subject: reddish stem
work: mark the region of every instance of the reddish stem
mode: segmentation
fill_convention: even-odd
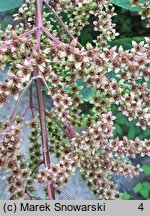
[[[41,131],[42,141],[43,154],[45,166],[48,167],[50,166],[50,160],[48,148],[48,141],[46,125],[46,120],[45,111],[43,93],[42,95],[41,89],[42,85],[41,84],[41,80],[37,79],[39,80],[36,80],[36,86],[38,101],[39,112],[40,118]],[[37,52],[39,52],[41,35],[42,23],[42,6],[41,8],[42,1],[38,0],[36,0],[35,4],[36,8],[36,25],[38,29],[35,36],[37,41]],[[47,182],[48,195],[48,199],[51,200],[53,199],[52,192],[52,188],[50,184],[48,183]],[[35,69],[35,75],[39,76],[39,69],[37,66]]]
[[[44,162],[45,161],[40,161],[34,168],[31,173],[30,176],[32,176],[34,172],[38,170],[38,169]]]
[[[30,109],[30,107],[28,105],[27,107],[23,113],[22,112],[21,118],[24,118],[27,113]]]
[[[37,79],[37,77],[32,77],[30,81],[29,82],[20,95],[14,107],[12,114],[10,118],[9,127],[11,126],[14,120],[18,107],[23,97],[26,93],[30,87],[31,83],[32,85],[33,80]]]
[[[49,32],[47,28],[43,27],[42,28],[43,32],[49,37],[50,37],[51,40],[57,44],[61,43],[62,45],[63,43],[55,37]]]
[[[38,28],[39,27],[36,27],[32,29],[26,32],[25,32],[17,37],[17,39],[19,39],[23,37],[23,36],[27,36],[26,37],[30,35],[32,33],[36,32]],[[4,46],[3,44],[2,49],[8,46],[9,45],[11,45],[13,43],[14,39],[10,39],[10,40],[5,41]]]
[[[32,117],[33,119],[35,117],[33,108],[33,104],[32,95],[33,97],[32,93],[32,89],[33,89],[31,84],[30,91],[30,96],[29,103],[29,107],[31,111]]]
[[[75,38],[69,31],[67,27],[62,20],[55,10],[54,8],[49,5],[48,1],[44,0],[44,2],[48,9],[51,11],[58,22],[60,24],[67,35],[71,40],[75,39]],[[82,49],[82,45],[77,41],[77,46],[81,49]]]
[[[55,188],[62,193],[66,195],[66,197],[70,200],[76,200],[68,194],[68,193],[58,186],[56,185],[54,185]]]
[[[69,138],[70,140],[75,137],[76,133],[76,131],[69,125],[68,124],[65,120],[64,122],[63,122],[69,133]]]

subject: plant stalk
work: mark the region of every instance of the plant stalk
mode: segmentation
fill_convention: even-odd
[[[51,11],[58,22],[62,27],[65,32],[71,40],[75,39],[75,37],[71,34],[66,26],[62,20],[58,15],[55,10],[55,9],[50,6],[47,1],[44,1],[45,4],[50,11]],[[77,43],[78,47],[81,49],[82,49],[82,45],[78,42]]]
[[[29,81],[27,85],[22,92],[19,97],[15,105],[11,116],[10,119],[9,128],[11,126],[14,120],[17,110],[18,107],[23,97],[26,93],[31,85],[33,81],[34,80],[38,78],[36,77],[32,77],[30,81]]]
[[[43,94],[41,90],[42,87],[41,80],[39,80],[39,79],[35,81],[36,85],[37,94],[39,111],[40,121],[41,129],[42,145],[44,162],[46,167],[50,167],[50,158],[48,148],[48,140],[46,124],[46,117],[45,112],[44,99]],[[37,0],[35,1],[36,13],[36,26],[38,29],[35,34],[35,35],[37,42],[37,52],[39,52],[41,35],[42,23],[42,2],[41,0]],[[51,185],[47,182],[48,195],[48,199],[51,200],[53,199],[54,192],[52,195],[52,189],[53,191],[52,185]],[[39,76],[39,69],[37,65],[35,68],[35,75]]]
[[[25,36],[26,37],[33,33],[37,31],[38,28],[36,27],[32,29],[26,32],[25,32],[17,37],[18,40]],[[6,48],[5,47],[12,44],[14,40],[12,39],[5,41],[2,47],[2,48]]]

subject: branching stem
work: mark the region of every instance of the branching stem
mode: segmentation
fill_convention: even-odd
[[[30,96],[29,103],[29,107],[31,111],[32,117],[33,119],[35,117],[33,107],[33,100],[32,95],[33,87],[31,83],[30,92]]]
[[[43,160],[41,161],[35,166],[30,175],[31,177],[35,171],[37,171],[40,166],[41,165],[45,162]]]
[[[70,200],[74,200],[74,198],[73,198],[65,191],[61,188],[55,184],[54,187],[56,189],[62,193],[66,195],[66,197]]]
[[[38,78],[36,77],[32,77],[30,81],[29,81],[27,85],[22,92],[19,97],[14,107],[12,114],[10,118],[9,127],[11,126],[14,120],[18,107],[22,99],[28,90],[31,85],[33,81],[34,80]]]
[[[47,28],[43,27],[42,28],[43,32],[54,42],[57,44],[62,43],[61,41],[56,38],[49,32]]]
[[[43,0],[43,1],[47,7],[53,14],[55,18],[61,26],[66,33],[68,37],[72,40],[76,38],[70,33],[70,32],[67,27],[62,20],[55,10],[54,8],[49,5],[47,0]],[[77,41],[77,46],[81,49],[84,47],[78,42],[80,41]],[[111,82],[111,79],[106,75],[104,76],[107,78],[108,82]]]
[[[45,111],[43,94],[41,91],[41,87],[42,87],[41,83],[41,79],[40,81],[39,79],[35,81],[36,85],[37,94],[39,111],[40,121],[41,129],[42,143],[43,155],[45,166],[48,167],[50,166],[50,158],[48,148],[48,141],[46,124],[46,120]],[[35,35],[37,42],[37,52],[39,52],[41,36],[42,22],[42,1],[40,0],[36,0],[35,4],[36,10],[36,25],[38,28],[38,30]],[[51,185],[47,182],[48,195],[48,199],[51,200],[53,199],[54,195],[54,193],[52,194],[53,189]],[[39,69],[37,65],[35,68],[35,75],[39,76]]]
[[[48,9],[51,11],[58,22],[62,27],[64,31],[65,31],[67,35],[71,40],[75,39],[75,38],[70,32],[67,27],[57,13],[54,8],[49,5],[47,1],[44,0],[44,2]],[[81,49],[82,49],[82,45],[78,42],[77,41],[77,46]]]
[[[36,27],[32,29],[26,32],[25,32],[17,37],[17,39],[19,39],[25,36],[27,37],[28,36],[32,33],[36,32],[38,29],[38,27]],[[12,44],[14,40],[12,39],[6,41],[5,42],[2,47],[2,49],[6,47],[7,47],[7,46]]]
[[[28,196],[30,199],[31,200],[40,200],[40,198],[38,197],[32,196],[28,191],[26,187],[25,192]]]

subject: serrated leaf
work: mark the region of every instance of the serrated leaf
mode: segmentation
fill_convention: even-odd
[[[92,27],[88,26],[84,28],[83,29],[81,32],[81,34],[79,38],[80,43],[84,46],[89,42],[90,44],[92,41],[92,37],[91,28]]]
[[[121,46],[126,50],[128,50],[132,48],[132,41],[134,41],[138,43],[141,43],[139,42],[144,41],[144,37],[135,37],[131,38],[124,38],[112,40],[113,41],[109,42],[109,44],[111,47],[115,46],[120,47]]]
[[[122,135],[122,130],[119,124],[114,124],[117,134]]]
[[[112,104],[111,110],[114,116],[118,111],[117,106],[116,104]]]
[[[113,130],[113,138],[115,138],[117,134],[116,130]]]
[[[122,8],[132,11],[140,11],[140,7],[136,6],[132,6],[134,5],[129,1],[131,0],[112,0],[112,3]],[[148,3],[150,0],[140,0],[141,3],[143,3],[147,1]]]
[[[127,134],[128,139],[133,140],[134,140],[134,139],[136,135],[136,128],[132,127],[129,129],[128,136]]]
[[[146,138],[148,136],[150,136],[150,130],[145,130],[143,134],[143,137]]]
[[[140,192],[141,191],[143,187],[141,183],[139,183],[133,188],[134,192]]]
[[[143,167],[142,165],[143,172],[146,174],[150,174],[150,166],[148,166],[144,165]]]
[[[82,79],[78,79],[80,80],[77,80],[77,84],[78,86],[82,86],[83,87],[79,94],[80,95],[82,100],[87,101],[88,101],[92,98],[95,93],[95,91],[91,88],[87,87],[87,83],[85,83]]]
[[[9,24],[5,22],[5,23],[0,24],[0,29],[4,31],[7,27],[8,25]]]
[[[146,200],[149,196],[149,191],[147,189],[143,189],[140,193]]]
[[[144,139],[143,134],[138,136],[140,140],[143,140]]]
[[[23,0],[0,0],[0,12],[8,11],[12,9],[20,7],[23,3]]]
[[[121,198],[123,200],[129,200],[131,197],[131,195],[126,192],[124,192]]]
[[[150,191],[150,183],[148,182],[144,182],[143,185],[144,188]]]
[[[123,114],[119,112],[116,116],[115,122],[116,122],[123,125],[128,125],[128,121],[126,117],[122,115]]]

